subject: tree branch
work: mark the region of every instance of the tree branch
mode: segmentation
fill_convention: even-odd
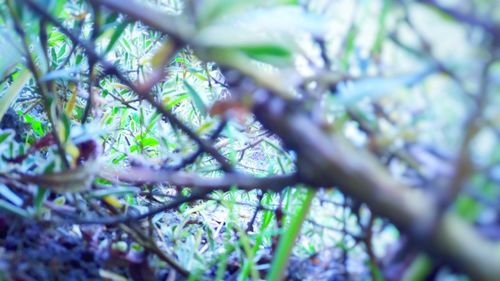
[[[180,206],[181,204],[205,198],[210,193],[215,190],[221,190],[226,191],[233,187],[237,187],[241,189],[249,190],[257,188],[267,190],[279,191],[287,187],[295,185],[297,181],[296,175],[280,176],[261,178],[236,174],[228,174],[220,178],[215,178],[201,177],[195,174],[190,174],[182,172],[167,173],[160,170],[153,170],[145,168],[135,168],[131,169],[118,171],[109,171],[103,174],[104,178],[136,183],[160,183],[169,184],[175,186],[190,187],[194,190],[191,196],[183,197],[185,196],[178,197],[171,202],[152,209],[145,213],[138,215],[124,215],[111,217],[92,219],[82,219],[72,215],[66,215],[71,219],[80,224],[93,224],[112,225],[120,223],[133,222],[141,220]]]
[[[430,253],[446,259],[451,264],[467,273],[475,280],[497,280],[500,276],[500,268],[497,263],[500,258],[497,244],[485,239],[468,224],[452,213],[446,213],[438,222],[438,201],[431,195],[419,190],[413,189],[392,178],[376,158],[364,150],[356,148],[339,136],[328,135],[303,111],[291,102],[261,90],[253,110],[258,120],[267,128],[279,136],[288,147],[296,151],[299,164],[299,177],[303,182],[315,186],[337,186],[342,192],[367,204],[376,214],[387,218],[402,231],[407,233],[415,242],[421,245]],[[238,88],[232,88],[233,92],[239,92]]]

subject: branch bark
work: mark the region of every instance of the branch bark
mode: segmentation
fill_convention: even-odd
[[[267,128],[279,136],[288,147],[296,151],[299,165],[298,169],[299,177],[303,182],[315,186],[337,186],[342,192],[367,204],[369,208],[379,215],[387,218],[402,231],[406,233],[417,243],[430,253],[444,259],[459,270],[466,272],[475,280],[498,280],[500,276],[500,249],[498,244],[485,239],[468,224],[457,216],[449,212],[439,219],[438,202],[432,195],[409,187],[392,178],[376,158],[369,153],[350,144],[340,136],[330,135],[322,131],[316,123],[291,102],[267,93],[266,97],[259,98],[253,109],[258,120]]]
[[[296,175],[283,175],[267,177],[257,177],[239,173],[228,173],[223,176],[216,178],[199,176],[198,174],[185,172],[172,172],[141,167],[134,167],[130,168],[117,169],[109,168],[101,169],[100,176],[113,182],[127,183],[136,185],[145,184],[169,184],[173,186],[190,187],[202,190],[227,190],[234,186],[244,190],[251,190],[257,188],[265,190],[280,191],[285,187],[297,184],[298,180]]]

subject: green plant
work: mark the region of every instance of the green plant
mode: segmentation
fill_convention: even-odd
[[[11,237],[23,227],[3,226],[4,214],[51,228],[61,221],[77,229],[83,224],[101,225],[106,235],[98,249],[124,268],[98,268],[97,276],[114,279],[157,277],[164,269],[189,279],[281,280],[285,278],[331,279],[333,273],[347,279],[426,279],[436,274],[457,277],[448,266],[477,280],[496,280],[500,275],[496,264],[500,256],[496,242],[481,235],[498,224],[491,214],[496,211],[499,158],[497,100],[499,26],[494,19],[495,1],[468,1],[474,9],[459,10],[436,1],[353,1],[348,4],[332,1],[234,1],[214,0],[196,1],[164,0],[136,1],[102,0],[0,0],[0,53],[0,78],[0,121],[10,107],[20,115],[31,130],[25,135],[7,128],[0,129],[0,235]],[[402,266],[390,254],[387,246],[405,242],[413,246],[396,250],[407,259]],[[97,238],[83,231],[94,251]],[[357,272],[349,264],[362,264]],[[0,249],[7,239],[0,238]],[[396,266],[399,275],[391,276]]]

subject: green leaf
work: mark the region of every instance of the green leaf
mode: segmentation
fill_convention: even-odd
[[[45,134],[44,126],[43,125],[41,121],[37,120],[33,120],[33,122],[31,124],[32,128],[37,135],[40,136],[44,136]]]
[[[56,46],[58,42],[59,43],[64,43],[65,39],[65,37],[63,33],[57,31],[52,31],[48,40],[48,45],[52,47]]]
[[[456,202],[456,209],[458,214],[462,217],[468,221],[473,222],[474,222],[479,215],[482,209],[482,207],[477,201],[470,197],[466,196],[459,196]]]
[[[56,17],[59,16],[62,11],[63,11],[66,0],[51,0],[50,3],[49,8],[51,12],[52,15]]]
[[[12,68],[17,64],[21,62],[22,56],[20,50],[22,50],[21,45],[16,34],[15,34],[14,30],[9,29],[0,27],[0,54],[2,54],[0,57],[0,78],[5,77]]]
[[[238,1],[216,0],[209,0],[201,2],[201,6],[199,9],[200,12],[198,16],[200,25],[204,26],[219,19],[236,14],[243,12],[243,11],[258,7],[265,7],[283,5],[298,5],[300,1],[296,0],[254,0]]]
[[[24,122],[30,124],[32,128],[36,135],[40,136],[40,137],[45,135],[45,132],[44,127],[41,121],[35,118],[29,114],[25,114],[24,117]]]
[[[274,45],[261,45],[259,46],[245,46],[238,48],[241,50],[246,53],[250,56],[254,57],[265,56],[272,56],[287,57],[291,56],[291,54],[289,50],[280,46]]]
[[[143,147],[150,146],[152,147],[155,146],[159,145],[159,141],[155,138],[143,138],[145,139],[141,139],[140,142]]]
[[[10,141],[13,137],[15,133],[13,130],[0,130],[0,144],[4,144],[2,143]]]
[[[378,98],[395,92],[394,91],[404,87],[409,87],[421,82],[436,71],[436,67],[430,66],[414,73],[392,77],[386,77],[388,78],[380,77],[370,78],[359,80],[352,82],[351,81],[339,83],[338,89],[338,93],[335,97],[338,103],[349,106],[367,97],[372,98]]]
[[[38,187],[33,203],[37,214],[40,213],[41,209],[42,206],[49,194],[48,190],[47,189],[42,187]]]
[[[66,44],[62,44],[57,54],[58,59],[60,59],[65,55],[66,51],[66,46],[67,46]]]
[[[431,11],[435,12],[438,16],[444,20],[450,22],[454,22],[456,21],[460,22],[461,20],[456,18],[452,15],[435,6],[436,5],[427,5],[427,6]]]
[[[62,114],[61,117],[61,119],[64,131],[63,130],[64,135],[62,135],[63,139],[62,140],[64,143],[67,142],[70,136],[71,132],[71,122],[67,115],[66,114]]]
[[[188,98],[188,96],[187,94],[183,94],[169,102],[168,104],[167,102],[166,108],[170,110],[171,109],[181,103],[184,99]]]
[[[376,38],[372,48],[372,53],[375,54],[380,54],[381,50],[382,50],[382,46],[386,37],[386,20],[391,6],[391,2],[388,0],[383,0],[382,10],[381,10],[378,21],[378,25],[379,25]]]
[[[2,120],[9,107],[14,101],[17,97],[28,81],[31,76],[31,72],[27,69],[23,69],[19,74],[11,85],[6,91],[0,98],[0,121]]]
[[[56,199],[54,199],[53,203],[54,201],[54,204],[61,206],[65,204],[66,200],[67,199],[63,196],[61,196],[57,197]]]
[[[256,60],[268,63],[275,65],[284,65],[291,64],[293,55],[290,49],[277,45],[262,45],[258,46],[246,46],[240,47],[236,49],[242,52],[249,57]]]
[[[359,30],[357,26],[358,25],[353,25],[349,31],[346,40],[344,48],[344,51],[341,58],[341,66],[344,71],[348,71],[349,61],[350,55],[351,55],[354,49],[355,45],[355,39],[357,38],[358,30]]]
[[[126,21],[124,21],[117,26],[114,31],[106,48],[104,53],[106,54],[113,49],[114,46],[123,33],[126,28],[128,24],[128,22]]]
[[[196,90],[185,80],[183,82],[186,89],[192,98],[194,103],[194,104],[202,116],[206,117],[207,115],[207,111],[206,106],[203,100]]]
[[[431,272],[433,268],[433,262],[426,254],[421,254],[415,258],[411,264],[406,270],[402,278],[403,281],[426,280]]]
[[[293,216],[287,230],[283,233],[281,237],[269,272],[266,279],[269,280],[281,280],[286,269],[287,264],[296,240],[300,232],[302,224],[306,218],[313,200],[316,193],[316,189],[308,189],[305,197],[302,202],[299,206],[302,206],[296,212]]]
[[[303,52],[302,48],[298,45],[298,36],[305,34],[311,34],[315,36],[322,36],[325,32],[325,20],[321,16],[309,14],[297,7],[285,6],[279,7],[260,9],[255,9],[235,14],[221,19],[201,29],[194,39],[197,45],[203,46],[214,49],[219,48],[224,50],[238,50],[256,59],[269,58],[280,59],[285,63],[291,63],[291,54],[295,53],[299,54]]]

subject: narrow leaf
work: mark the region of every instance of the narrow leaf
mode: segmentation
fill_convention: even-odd
[[[24,86],[29,80],[31,76],[31,72],[27,69],[23,69],[19,74],[19,75],[12,84],[7,90],[4,95],[0,97],[0,121],[2,120],[9,107],[14,101],[18,95],[24,87]]]
[[[308,189],[304,200],[301,205],[302,206],[295,214],[290,223],[286,232],[284,232],[280,239],[276,253],[274,258],[272,264],[270,271],[267,277],[267,280],[282,280],[290,256],[296,240],[300,233],[300,230],[303,222],[306,218],[313,199],[316,193],[316,189]]]
[[[206,117],[207,115],[207,110],[206,106],[201,97],[195,89],[185,80],[184,81],[184,85],[186,89],[191,96],[196,107],[201,114],[202,116]]]

